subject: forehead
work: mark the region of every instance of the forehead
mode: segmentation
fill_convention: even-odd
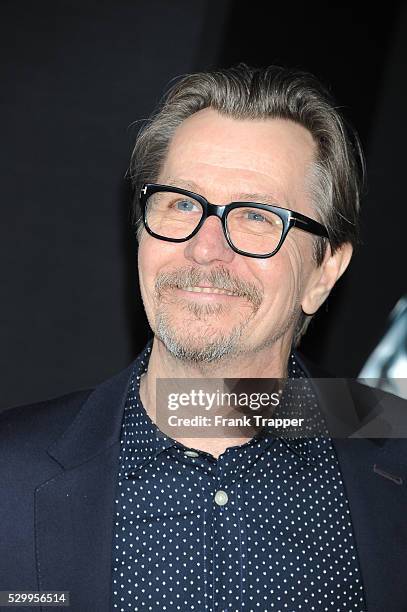
[[[301,204],[307,197],[307,185],[310,168],[315,155],[316,146],[309,131],[292,121],[281,119],[251,120],[238,120],[223,115],[212,109],[204,109],[185,120],[176,130],[170,144],[159,178],[160,182],[169,182],[195,190],[198,186],[203,194],[214,201],[218,199],[223,201],[235,199],[241,194],[264,194],[265,199],[272,199],[284,205],[296,203],[302,208]]]

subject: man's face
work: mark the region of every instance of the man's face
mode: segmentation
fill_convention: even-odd
[[[142,297],[151,328],[173,354],[180,358],[194,362],[213,362],[223,357],[258,351],[271,346],[280,353],[291,344],[294,329],[316,265],[312,256],[312,235],[296,229],[291,230],[277,255],[266,259],[251,258],[235,253],[226,242],[219,218],[209,217],[193,239],[183,243],[165,242],[152,237],[144,230],[139,244],[139,274]],[[223,116],[209,108],[193,115],[181,124],[174,136],[157,182],[188,189],[204,196],[212,203],[221,205],[236,201],[273,203],[315,218],[307,187],[310,167],[315,151],[315,143],[307,130],[291,121],[277,119],[259,120],[236,120]],[[218,293],[223,289],[237,294]]]

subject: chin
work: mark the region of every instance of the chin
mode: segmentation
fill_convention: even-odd
[[[223,331],[212,324],[199,322],[183,324],[183,326],[171,325],[165,316],[159,315],[156,321],[155,335],[159,338],[169,352],[176,358],[182,361],[192,363],[216,363],[227,357],[237,356],[242,350],[241,342],[242,330],[239,326],[231,327],[225,327]]]

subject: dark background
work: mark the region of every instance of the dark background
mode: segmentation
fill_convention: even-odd
[[[218,0],[48,1],[1,2],[0,36],[4,47],[1,56],[1,217],[0,252],[2,268],[0,338],[2,390],[0,408],[47,398],[94,385],[125,367],[139,352],[149,334],[138,291],[136,241],[129,227],[129,189],[124,177],[139,121],[148,116],[172,78],[185,72],[244,62],[257,66],[277,63],[314,72],[330,87],[345,114],[359,131],[368,161],[368,188],[363,204],[363,242],[348,271],[312,325],[302,345],[304,354],[338,375],[355,376],[384,331],[389,312],[406,289],[405,252],[407,219],[405,194],[407,123],[404,112],[407,107],[407,11],[403,2],[361,6],[344,3],[276,3]]]

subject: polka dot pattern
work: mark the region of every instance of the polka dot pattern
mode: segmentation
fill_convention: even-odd
[[[124,414],[121,439],[113,547],[112,606],[117,611],[237,611],[348,612],[365,610],[363,589],[353,537],[350,515],[336,455],[328,437],[286,439],[274,437],[265,429],[247,443],[229,448],[218,458],[198,449],[189,449],[161,432],[145,412],[139,397],[140,377],[147,368],[151,345],[147,346],[135,363]],[[304,378],[304,392],[301,399],[307,409],[318,414],[316,397],[292,354],[289,365],[290,378]]]

